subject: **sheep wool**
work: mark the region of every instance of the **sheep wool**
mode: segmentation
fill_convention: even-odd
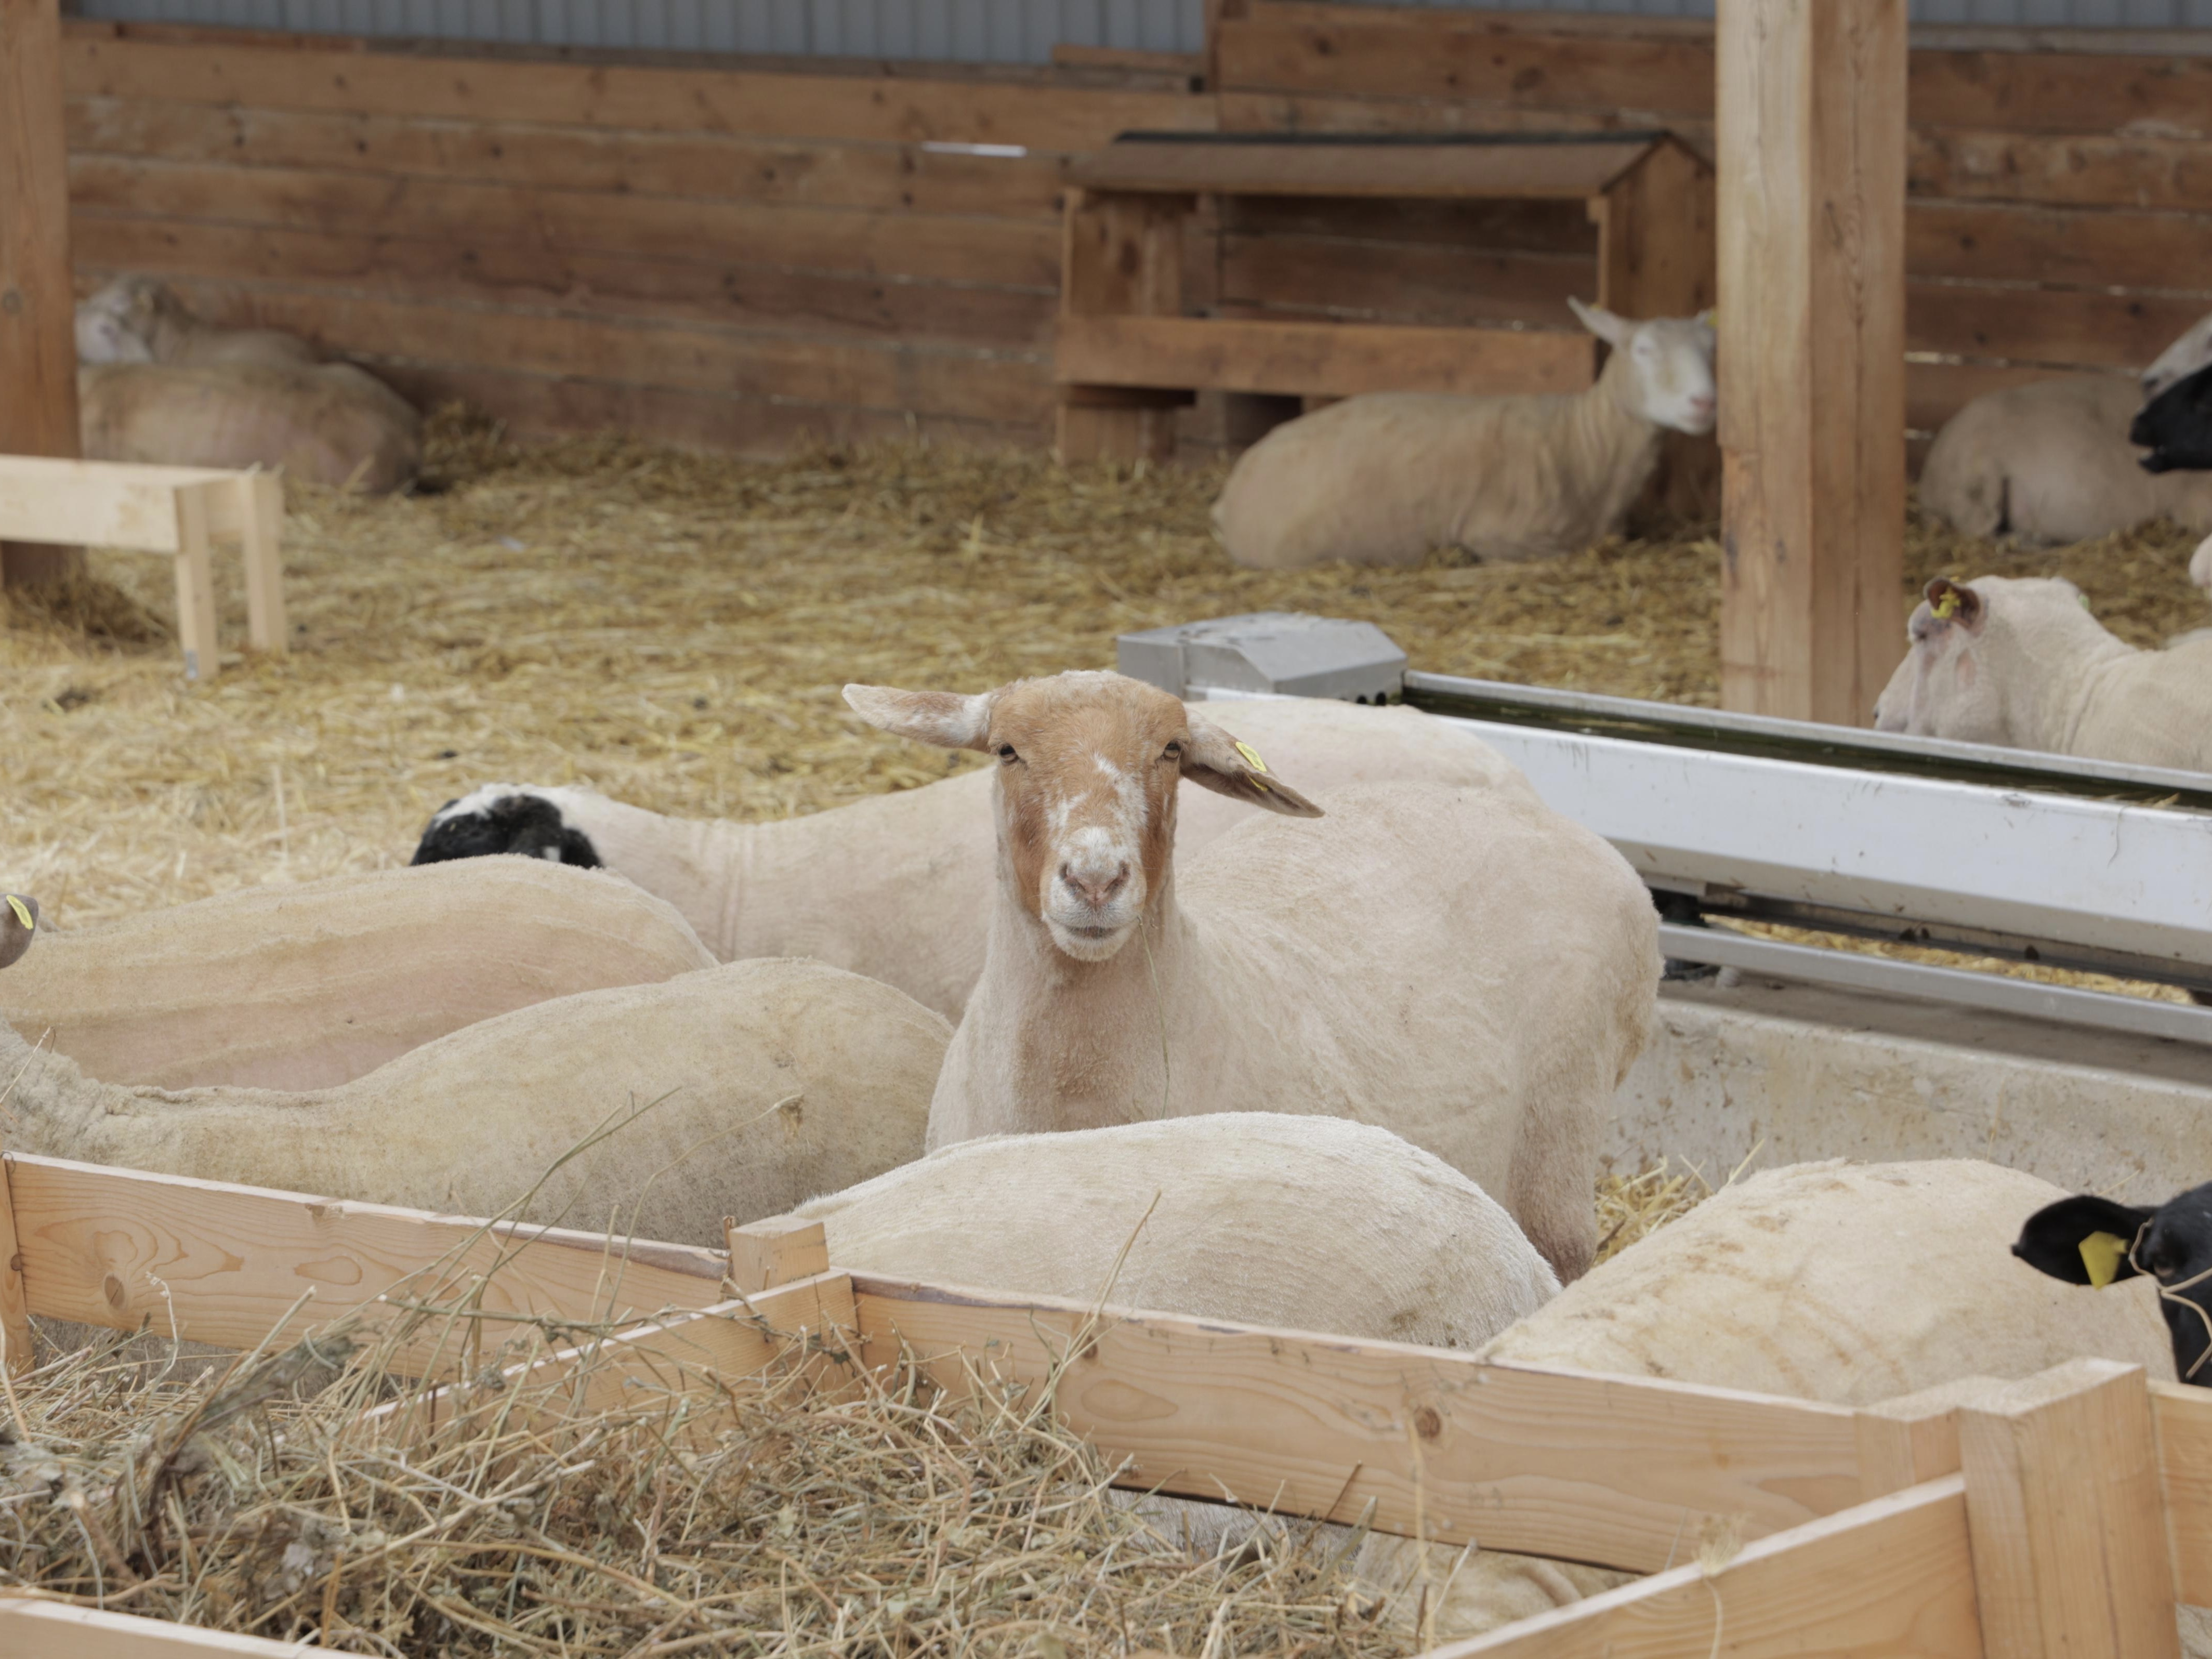
[[[334,1089],[298,1092],[219,1087],[171,1091],[101,1083],[0,1024],[0,1075],[12,1079],[10,1150],[201,1178],[477,1216],[497,1215],[532,1191],[520,1218],[719,1247],[724,1215],[747,1220],[787,1211],[809,1195],[862,1182],[921,1155],[929,1096],[949,1032],[945,1020],[890,988],[811,961],[757,960],[684,974],[662,983],[580,993],[465,1027]]]
[[[339,1085],[432,1040],[484,1019],[575,992],[664,981],[714,962],[674,908],[616,878],[535,860],[501,859],[250,889],[74,932],[40,931],[39,946],[0,978],[0,1018],[109,1083],[170,1087],[222,1085],[296,1090]]]

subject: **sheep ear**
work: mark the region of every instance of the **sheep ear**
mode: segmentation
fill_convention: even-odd
[[[2137,1275],[2128,1256],[2135,1240],[2156,1212],[2088,1195],[2077,1195],[2055,1202],[2029,1217],[2011,1251],[2016,1257],[2049,1276],[2070,1284],[2099,1287]]]
[[[1971,632],[1978,633],[1986,619],[1986,609],[1981,596],[1971,587],[1941,577],[1929,580],[1923,592],[1935,620],[1943,624],[1958,623]]]
[[[1617,348],[1625,347],[1634,327],[1633,323],[1601,306],[1587,305],[1571,295],[1566,301],[1577,318],[1590,332]]]
[[[854,684],[845,685],[843,694],[849,706],[872,726],[910,739],[947,748],[985,749],[992,696],[988,692],[971,696],[937,691],[915,691]]]
[[[1192,715],[1188,721],[1188,738],[1184,746],[1181,776],[1201,787],[1285,816],[1315,817],[1323,816],[1322,810],[1270,773],[1258,751],[1207,720]]]
[[[35,900],[26,896],[0,893],[0,968],[8,967],[25,955],[33,941],[40,909]]]

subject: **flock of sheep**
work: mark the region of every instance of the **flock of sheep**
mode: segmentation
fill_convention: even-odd
[[[1593,1270],[1592,1193],[1607,1102],[1646,1037],[1661,967],[1650,899],[1618,853],[1545,807],[1521,774],[1468,732],[1417,712],[1304,701],[1206,711],[1115,673],[1075,672],[972,695],[848,686],[858,714],[902,739],[991,755],[993,769],[784,824],[747,826],[671,821],[578,791],[493,786],[440,811],[406,870],[240,893],[39,943],[29,900],[0,902],[0,1065],[18,1150],[424,1207],[526,1217],[707,1243],[726,1215],[817,1218],[839,1266],[1140,1306],[1861,1403],[1982,1374],[2022,1375],[2081,1353],[2188,1371],[2206,1344],[2157,1284],[2188,1261],[2150,1213],[2130,1232],[2146,1279],[2094,1294],[2081,1240],[2121,1224],[2032,1176],[1981,1163],[1796,1166],[1752,1177]],[[1492,1553],[1469,1571],[1401,1540],[1369,1539],[1358,1570],[1376,1584],[1449,1579],[1437,1633],[1472,1633],[1607,1586],[1617,1576]],[[1936,1265],[1898,1293],[1900,1261]]]

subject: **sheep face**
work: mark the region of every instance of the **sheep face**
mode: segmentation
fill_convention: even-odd
[[[2212,315],[2205,316],[2174,341],[2143,374],[2142,382],[2145,400],[2151,400],[2178,380],[2212,365]]]
[[[1717,387],[1714,366],[1717,338],[1709,314],[1692,319],[1656,319],[1638,322],[1570,298],[1569,304],[1588,329],[1611,345],[1627,369],[1623,393],[1630,410],[1654,425],[1699,435],[1712,432],[1717,416]]]
[[[2177,1374],[2186,1382],[2212,1387],[2212,1184],[2193,1188],[2156,1207],[2131,1206],[2090,1195],[2069,1196],[2030,1216],[2012,1250],[2015,1257],[2065,1283],[2099,1288],[2148,1273],[2160,1284],[2160,1304],[2172,1338]]]
[[[1980,659],[1989,610],[1978,585],[1954,584],[1940,577],[1929,582],[1908,624],[1909,651],[1875,704],[1877,730],[1987,744],[2008,742],[2003,708],[1995,680]]]
[[[2174,470],[2212,470],[2212,368],[2203,368],[2175,381],[2146,404],[2137,413],[2130,426],[2129,441],[2152,452],[2139,462],[2145,471],[2156,473]]]
[[[26,896],[0,893],[0,969],[4,969],[21,958],[34,939],[39,908],[35,900]]]
[[[76,345],[80,362],[84,364],[145,363],[155,361],[152,341],[155,320],[160,308],[160,286],[141,278],[120,278],[77,304],[75,313]]]
[[[941,746],[973,748],[996,757],[1000,875],[1009,891],[1060,952],[1080,962],[1105,961],[1125,946],[1168,880],[1180,779],[1291,816],[1319,816],[1319,810],[1269,774],[1256,753],[1159,689],[1109,672],[1079,672],[1014,684],[975,696],[848,685],[846,699],[863,717],[885,730]]]

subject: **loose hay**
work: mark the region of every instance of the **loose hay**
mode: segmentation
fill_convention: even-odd
[[[1356,1591],[1347,1565],[1356,1545],[1305,1524],[1273,1527],[1216,1555],[1194,1553],[1108,1496],[1108,1462],[1053,1419],[1049,1383],[1025,1391],[965,1367],[971,1397],[948,1395],[910,1356],[876,1373],[838,1340],[778,1364],[757,1390],[733,1378],[691,1398],[633,1385],[616,1409],[580,1409],[577,1380],[477,1382],[430,1426],[419,1387],[389,1375],[392,1334],[373,1340],[349,1318],[317,1339],[185,1382],[120,1358],[113,1342],[61,1358],[18,1386],[0,1454],[0,1595],[21,1591],[210,1627],[387,1656],[881,1653],[1126,1654],[1152,1647],[1218,1659],[1257,1653],[1392,1659],[1412,1650],[1380,1600]],[[597,1332],[582,1326],[547,1334],[548,1342],[589,1342]]]

